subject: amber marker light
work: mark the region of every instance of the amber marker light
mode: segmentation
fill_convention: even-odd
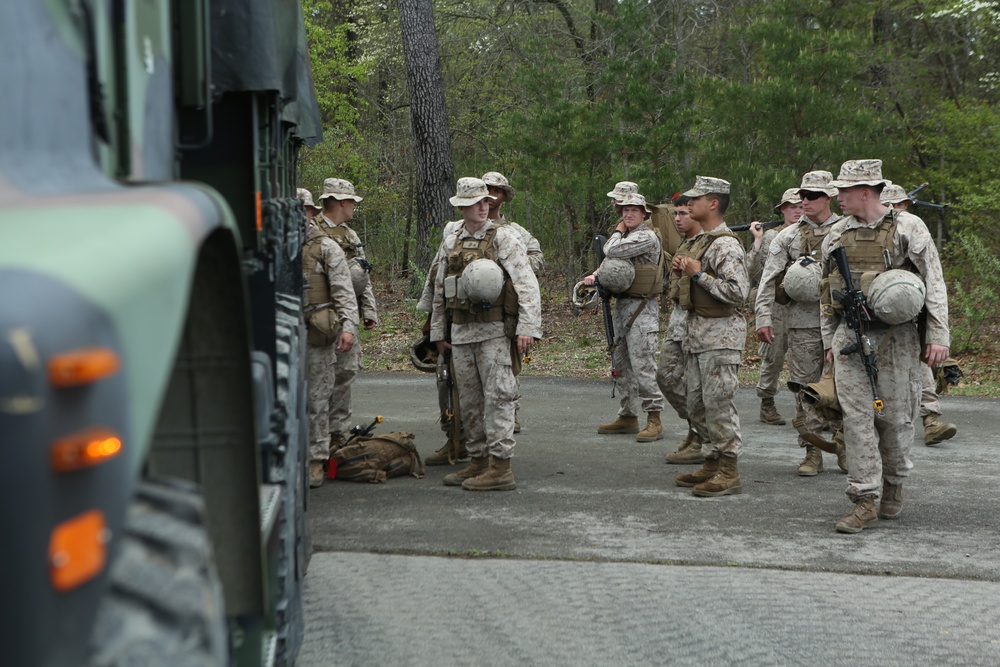
[[[262,200],[260,191],[255,191],[255,224],[257,232],[261,232],[263,227]]]
[[[93,466],[103,462],[119,454],[123,446],[121,439],[115,432],[105,428],[92,428],[57,440],[53,445],[51,451],[51,465],[58,472],[67,472]]]
[[[64,592],[71,590],[92,579],[104,568],[107,558],[107,545],[110,535],[103,513],[98,510],[91,510],[61,523],[54,528],[50,536],[49,555],[50,576],[53,586],[57,591]]]
[[[52,385],[58,388],[63,388],[83,385],[92,383],[114,374],[119,370],[121,364],[117,353],[109,348],[99,347],[92,347],[75,350],[55,355],[49,360],[49,378]]]

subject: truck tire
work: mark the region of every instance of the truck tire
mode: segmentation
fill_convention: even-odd
[[[275,666],[292,667],[304,637],[304,618],[302,590],[311,547],[307,520],[308,478],[308,423],[307,406],[305,329],[301,313],[301,299],[280,293],[276,298],[276,410],[282,417],[280,421],[279,446],[284,449],[283,468],[274,472],[274,482],[283,483],[284,500],[279,521],[279,537],[278,588],[275,597],[277,648]]]
[[[201,498],[195,486],[184,482],[146,480],[140,483],[126,517],[124,532],[109,574],[109,586],[98,609],[91,638],[89,667],[176,667],[180,665],[195,667],[221,667],[229,664],[229,640],[221,586],[217,576]]]

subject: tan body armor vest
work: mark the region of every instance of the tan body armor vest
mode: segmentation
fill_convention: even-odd
[[[854,285],[868,297],[871,283],[878,275],[892,268],[914,270],[913,264],[908,261],[899,267],[893,267],[893,239],[897,225],[896,213],[892,211],[874,228],[860,227],[844,231],[839,244],[844,247]],[[834,290],[843,292],[845,288],[844,280],[835,266],[828,276],[826,288],[821,285],[821,292],[824,304],[830,306],[837,315],[843,312],[843,306],[831,296]]]
[[[633,262],[635,273],[633,281],[625,292],[621,296],[632,298],[651,298],[662,292],[665,267],[664,248],[663,242],[658,231],[651,227],[646,227],[653,232],[660,245],[659,259],[658,263],[644,262]]]
[[[319,220],[321,229],[341,247],[348,261],[352,260],[360,255],[360,251],[359,247],[353,240],[349,228],[343,224],[331,227],[327,225],[324,219],[320,215]]]
[[[694,311],[697,316],[715,318],[727,317],[733,314],[736,309],[735,305],[720,301],[710,294],[707,290],[691,280],[690,276],[682,275],[678,282],[678,304],[687,311]],[[720,238],[727,237],[738,238],[731,231],[727,230],[719,233],[705,233],[697,238],[686,255],[700,261],[714,241]],[[703,273],[716,278],[715,273],[703,266]]]
[[[308,239],[303,245],[303,258],[302,262],[303,280],[306,287],[303,306],[307,327],[307,341],[311,344],[317,346],[329,345],[335,342],[339,326],[339,320],[332,304],[328,278],[324,272],[315,269],[322,264],[322,242],[325,237],[321,234]]]
[[[671,273],[667,295],[669,300],[675,304],[679,304],[680,296],[680,281],[681,277]],[[692,247],[695,241],[695,238],[683,240],[676,251],[675,257],[690,257]]]
[[[518,315],[518,299],[510,279],[504,269],[504,286],[499,299],[488,309],[484,310],[481,305],[472,303],[462,291],[460,277],[465,268],[475,260],[484,258],[496,262],[495,249],[493,244],[498,228],[494,226],[486,232],[482,240],[471,237],[456,239],[455,246],[445,259],[447,268],[444,286],[445,308],[450,311],[453,323],[465,324],[476,322],[504,322],[506,335],[511,338],[516,330]]]

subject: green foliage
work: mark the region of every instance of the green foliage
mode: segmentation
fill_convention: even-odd
[[[548,268],[571,281],[591,266],[590,237],[608,226],[614,213],[605,194],[617,180],[635,180],[649,200],[660,201],[691,184],[696,174],[718,175],[733,182],[732,222],[767,216],[780,193],[813,168],[836,172],[846,158],[880,157],[887,177],[907,187],[929,181],[921,199],[951,203],[944,228],[947,256],[965,257],[966,247],[946,242],[953,232],[974,232],[988,248],[1000,247],[1000,234],[993,222],[1000,214],[1000,193],[985,185],[1000,181],[1000,12],[995,3],[949,0],[831,3],[808,0],[725,0],[709,4],[675,0],[527,0],[505,4],[480,0],[434,0],[457,177],[501,170],[519,193],[504,209],[508,217],[526,226],[543,244]],[[357,0],[305,0],[306,16],[327,141],[303,155],[301,182],[315,190],[326,176],[341,175],[354,180],[364,198],[356,222],[380,274],[414,276],[412,240],[405,232],[413,172],[409,105],[395,4]],[[949,274],[968,287],[982,282],[960,264]],[[985,299],[972,289],[955,299]],[[934,229],[935,216],[918,209]]]
[[[957,234],[958,264],[963,266],[967,281],[955,280],[950,307],[953,353],[960,354],[978,350],[985,342],[982,336],[1000,322],[1000,261],[994,249],[990,248],[975,234]]]

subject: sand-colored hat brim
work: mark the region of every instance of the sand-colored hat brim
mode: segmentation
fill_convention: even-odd
[[[454,196],[449,199],[450,204],[455,207],[464,207],[473,205],[484,199],[496,200],[496,197],[489,195],[482,195],[474,197],[462,197]]]
[[[338,200],[338,201],[342,200],[351,199],[356,202],[360,202],[364,199],[359,196],[353,195],[334,193],[327,193],[320,195],[318,199],[321,201],[327,198],[332,197]]]
[[[841,189],[846,189],[859,186],[867,186],[872,187],[889,183],[884,179],[879,179],[875,180],[849,181],[833,180],[830,184],[832,188]]]

